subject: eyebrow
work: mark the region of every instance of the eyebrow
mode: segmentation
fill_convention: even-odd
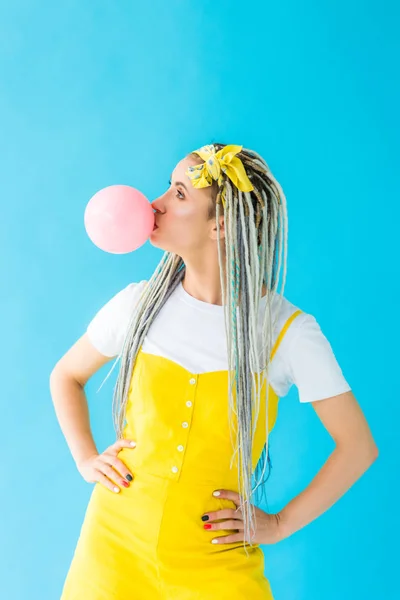
[[[183,182],[177,181],[176,181],[173,183],[177,186],[179,185],[183,187],[184,187],[184,188],[187,192],[188,190],[186,186]],[[172,184],[172,173],[170,177],[169,183]]]

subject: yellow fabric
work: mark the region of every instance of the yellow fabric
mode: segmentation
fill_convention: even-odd
[[[124,436],[137,442],[136,449],[124,448],[118,454],[134,476],[129,488],[122,488],[118,495],[96,482],[89,502],[72,562],[64,584],[61,600],[273,600],[270,584],[264,573],[264,555],[259,545],[247,546],[247,557],[242,542],[231,544],[212,544],[211,539],[233,533],[229,530],[205,531],[201,517],[205,512],[236,507],[230,500],[213,497],[212,492],[219,488],[237,489],[237,470],[230,468],[231,446],[227,408],[228,380],[226,370],[193,374],[172,360],[144,352],[140,349],[131,379]],[[255,467],[265,444],[265,404],[257,423],[253,457]],[[269,431],[275,426],[279,397],[269,385]],[[286,323],[276,341],[271,357],[273,357],[291,322],[302,311],[298,310]]]
[[[223,180],[223,172],[227,175],[238,189],[245,192],[251,192],[254,188],[246,173],[244,166],[240,158],[235,155],[242,150],[242,146],[236,145],[227,145],[216,153],[214,145],[206,145],[201,148],[192,152],[199,155],[205,162],[199,165],[191,166],[187,169],[186,173],[191,180],[192,184],[195,188],[203,188],[212,185],[212,181],[216,180],[221,187]],[[222,201],[225,206],[225,191],[223,188],[222,195]]]

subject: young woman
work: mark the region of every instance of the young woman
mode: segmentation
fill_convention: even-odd
[[[51,391],[59,421],[79,470],[86,481],[95,483],[62,595],[62,600],[190,599],[213,600],[269,600],[274,597],[264,573],[264,556],[259,544],[273,544],[291,535],[328,509],[354,483],[376,458],[377,452],[369,427],[331,348],[314,317],[295,306],[283,295],[286,275],[287,219],[285,195],[261,155],[240,146],[213,144],[192,152],[175,166],[167,192],[153,202],[157,226],[151,234],[150,243],[166,251],[151,279],[131,283],[119,292],[93,317],[85,333],[57,364],[51,376]],[[276,419],[279,398],[286,395],[293,383],[297,386],[301,403],[310,402],[336,443],[335,449],[309,486],[275,515],[255,506],[254,492],[264,488],[269,464],[268,439]],[[117,441],[99,454],[90,431],[84,385],[93,373],[115,356],[121,362],[112,404]],[[277,291],[281,267],[283,271],[281,292]]]

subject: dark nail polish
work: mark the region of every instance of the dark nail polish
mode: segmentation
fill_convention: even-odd
[[[128,481],[132,481],[133,479],[133,477],[129,474],[127,474],[126,478]]]
[[[202,521],[206,521],[209,520],[209,516],[208,515],[204,515],[201,517]]]

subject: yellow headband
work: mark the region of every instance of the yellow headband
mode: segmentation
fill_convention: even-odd
[[[251,192],[254,188],[247,175],[243,164],[240,158],[235,155],[242,150],[242,146],[236,145],[227,145],[216,153],[214,145],[206,145],[199,149],[192,152],[199,155],[205,162],[202,164],[189,167],[186,173],[191,180],[192,184],[195,188],[203,188],[212,185],[212,180],[217,180],[220,186],[223,182],[223,172],[227,175],[238,189],[245,192]],[[225,194],[223,189],[222,194],[223,205],[225,203]]]

